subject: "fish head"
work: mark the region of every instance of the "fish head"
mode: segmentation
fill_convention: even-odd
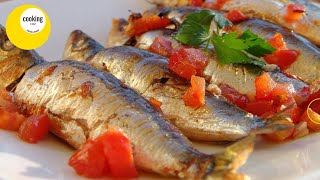
[[[15,46],[9,39],[6,33],[6,29],[2,26],[0,24],[0,88],[3,89],[11,90],[27,69],[28,69],[35,64],[39,63],[43,60],[41,58],[35,51],[23,50]]]
[[[85,61],[90,57],[94,55],[104,48],[104,47],[92,38],[80,30],[76,30],[72,32],[71,33],[67,41],[64,51],[63,58],[66,59],[70,60],[75,59],[79,61]]]

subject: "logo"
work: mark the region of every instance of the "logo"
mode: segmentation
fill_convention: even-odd
[[[20,18],[20,24],[23,29],[24,30],[29,33],[33,34],[41,32],[45,26],[46,22],[46,19],[44,13],[40,10],[36,8],[29,8],[23,12]]]
[[[17,47],[25,50],[29,50],[37,48],[43,45],[47,40],[50,34],[51,27],[50,20],[48,16],[44,10],[34,5],[23,5],[14,9],[9,15],[7,19],[6,26],[6,30],[9,40]]]

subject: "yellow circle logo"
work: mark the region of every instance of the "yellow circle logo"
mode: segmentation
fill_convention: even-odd
[[[308,117],[312,122],[316,124],[320,124],[320,122],[317,120],[313,120],[318,117],[313,117],[316,116],[314,113],[310,113],[310,110],[309,110],[312,103],[314,103],[316,101],[320,101],[320,98],[316,98],[318,99],[313,99],[315,100],[311,101],[307,108],[307,113]]]
[[[37,48],[43,45],[47,40],[50,34],[51,26],[50,20],[47,14],[40,8],[34,5],[23,5],[14,9],[10,14],[7,19],[6,24],[6,30],[9,40],[17,47],[25,50],[29,50]]]

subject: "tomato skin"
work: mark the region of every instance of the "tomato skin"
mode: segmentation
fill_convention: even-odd
[[[225,17],[230,21],[233,23],[235,23],[247,20],[248,19],[250,18],[246,16],[240,11],[238,10],[233,10],[229,12],[230,13],[225,14]]]
[[[268,40],[270,41],[268,41],[270,45],[279,50],[283,50],[287,49],[286,44],[284,40],[282,35],[281,34],[277,32],[271,39]]]
[[[300,52],[296,50],[290,50],[286,49],[288,50],[280,50],[276,51],[273,53],[265,56],[264,59],[268,64],[274,64],[278,65],[281,70],[285,70],[289,68],[291,64],[293,64],[297,59],[300,54]]]
[[[284,19],[288,22],[293,23],[291,22],[295,22],[301,19],[302,17],[302,16],[306,10],[306,7],[304,5],[298,4],[291,4],[287,6],[286,13],[284,17]]]
[[[111,176],[115,178],[135,178],[139,175],[135,167],[133,156],[133,154],[130,142],[127,136],[123,134],[123,132],[119,130],[113,128],[109,128],[107,132],[99,137],[98,139],[103,143],[103,151],[110,169]]]
[[[233,88],[227,85],[222,85],[218,87],[220,87],[222,96],[226,98],[230,103],[234,104],[239,107],[244,109],[249,101],[249,99],[247,95],[242,94]]]
[[[126,34],[131,37],[138,35],[140,35],[145,32],[152,30],[154,30],[164,28],[171,24],[171,20],[165,17],[160,17],[157,15],[151,15],[149,16],[145,16],[135,19],[129,20],[129,25],[126,30]]]
[[[103,177],[107,174],[108,170],[108,167],[104,153],[103,146],[102,142],[101,142],[94,140],[89,139],[70,157],[69,162],[68,164],[72,167],[73,167],[77,174],[88,178],[99,178]]]
[[[49,119],[46,113],[41,115],[33,115],[27,118],[21,125],[19,129],[19,137],[23,140],[29,143],[36,143],[47,135],[49,131]]]
[[[154,53],[159,54],[165,57],[169,57],[173,50],[172,43],[172,42],[167,39],[163,37],[156,37],[154,41],[149,48],[149,51]]]
[[[198,108],[204,105],[205,103],[205,79],[201,77],[193,76],[191,78],[191,87],[188,89],[187,90],[183,97],[184,102],[186,106],[189,106],[193,108]]]
[[[194,75],[202,76],[203,72],[209,61],[208,57],[204,54],[204,52],[198,49],[192,48],[181,48],[171,54],[169,60],[169,64],[168,64],[170,69],[181,77],[182,77],[189,80],[193,74]]]

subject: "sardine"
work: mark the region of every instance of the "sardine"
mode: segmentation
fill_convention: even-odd
[[[236,178],[243,179],[245,176],[234,171],[246,161],[253,148],[255,133],[226,148],[223,152],[212,155],[206,155],[194,149],[190,141],[185,137],[156,110],[143,98],[122,83],[110,74],[101,72],[85,64],[74,61],[63,61],[48,63],[43,61],[32,67],[25,72],[22,78],[15,74],[13,80],[18,84],[14,90],[15,102],[21,110],[27,114],[47,113],[50,120],[50,130],[75,148],[79,148],[88,138],[94,138],[107,131],[108,127],[120,128],[129,138],[132,145],[135,163],[138,168],[165,176],[169,176],[187,179],[209,179]],[[17,51],[16,47],[0,51],[0,56],[6,59],[10,55]],[[25,58],[25,51],[15,54],[20,61],[32,61],[37,62],[37,58],[32,60]],[[20,64],[16,63],[11,66],[12,72],[16,68],[20,68]],[[3,81],[6,77],[0,75],[0,80]]]
[[[9,40],[7,36],[6,31],[4,27],[0,25],[0,88],[3,89],[7,89],[10,91],[16,84],[16,80],[20,78],[26,70],[32,66],[41,62],[41,57],[34,51],[26,51],[15,47]]]
[[[223,5],[221,10],[224,11],[239,10],[244,13],[252,17],[263,19],[275,23],[292,30],[297,33],[305,37],[315,44],[319,46],[320,44],[320,39],[319,35],[320,29],[320,6],[318,2],[311,1],[307,0],[261,0],[229,0]],[[306,6],[306,11],[301,19],[295,22],[287,22],[284,17],[286,13],[287,5],[290,4],[302,4]],[[179,6],[188,6],[190,1],[184,0],[176,0],[172,1],[166,0],[147,0],[153,3],[170,7]]]
[[[265,126],[266,122],[255,116],[251,116],[247,113],[226,102],[221,96],[217,97],[208,93],[205,98],[207,103],[200,108],[196,109],[185,106],[182,96],[190,85],[189,82],[177,76],[169,71],[167,63],[167,59],[158,55],[132,47],[122,46],[104,49],[94,40],[82,32],[78,30],[71,33],[65,48],[64,59],[73,59],[87,63],[101,70],[104,70],[112,74],[128,86],[132,88],[141,95],[147,99],[154,98],[162,102],[161,109],[165,116],[189,138],[194,140],[209,141],[233,141],[245,136],[251,131]],[[88,51],[97,52],[97,48],[99,48],[98,53],[94,55]]]
[[[254,135],[250,136],[227,148],[224,152],[214,155],[209,155],[203,154],[194,149],[190,141],[186,138],[143,98],[123,84],[110,74],[101,72],[85,64],[74,61],[57,61],[59,62],[44,63],[30,68],[16,87],[15,94],[16,102],[23,112],[30,114],[36,114],[40,112],[47,112],[50,120],[51,131],[77,149],[89,138],[94,138],[107,131],[108,127],[120,128],[129,138],[132,144],[135,163],[139,169],[156,173],[165,176],[170,176],[188,179],[205,179],[225,176],[232,172],[243,164],[248,155],[252,150]],[[84,84],[89,85],[89,92],[84,97],[82,90]],[[43,76],[43,73],[49,69],[53,70],[50,75]]]
[[[235,89],[242,94],[246,94],[252,101],[256,93],[255,86],[255,79],[260,76],[263,71],[259,68],[254,67],[249,65],[236,65],[231,64],[223,65],[219,64],[216,56],[213,49],[211,49],[210,57],[210,61],[205,70],[204,75],[208,83],[212,84],[221,85],[225,84]],[[147,50],[153,42],[156,37],[162,36],[171,41],[174,48],[179,46],[179,43],[172,36],[175,32],[175,30],[169,29],[163,29],[159,30],[147,32],[139,36],[135,37],[134,46],[138,48]],[[154,9],[146,12],[147,13],[156,13],[164,14],[168,16],[168,18],[174,18],[178,21],[183,21],[185,16],[189,13],[196,12],[202,8],[186,7],[179,7],[177,8],[173,8],[172,10],[167,8]],[[308,86],[308,84],[296,78],[290,77],[284,74],[278,69],[266,70],[275,81],[282,84],[289,83],[294,86],[295,91],[300,92],[303,88]],[[316,49],[312,49],[312,46],[305,45],[305,47],[311,49],[307,52],[302,52],[297,63],[298,64],[303,63],[302,60],[305,62],[320,62],[317,58],[318,54],[317,55]],[[109,39],[117,38],[120,36],[126,36],[123,27],[113,27],[109,35]],[[316,78],[310,76],[305,73],[301,73],[301,76],[306,77],[311,77],[314,81]],[[111,42],[116,42],[116,40],[107,41],[110,43],[107,45],[112,46]],[[310,57],[308,61],[304,61],[304,57]],[[311,74],[320,74],[320,72],[316,71]],[[125,26],[125,23],[119,24],[114,25]],[[294,40],[299,41],[299,38]],[[313,54],[308,54],[311,52]]]

